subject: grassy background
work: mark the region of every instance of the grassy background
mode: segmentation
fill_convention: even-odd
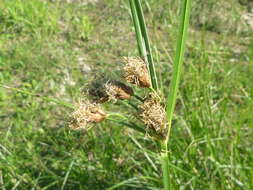
[[[246,190],[253,189],[253,34],[253,6],[251,0],[204,1],[194,0],[187,50],[183,74],[170,143],[171,157],[172,179],[175,189]],[[87,134],[70,130],[66,127],[68,116],[71,110],[62,106],[0,87],[0,188],[4,190],[15,189],[53,190],[58,189],[114,189],[158,189],[162,187],[161,169],[154,145],[148,138],[109,122],[103,122]],[[110,72],[115,77],[119,76],[122,56],[138,54],[127,1],[104,0],[53,0],[0,0],[0,83],[44,96],[56,98],[73,104],[82,96],[81,92],[93,75],[103,75]],[[144,2],[144,10],[159,74],[160,88],[167,93],[171,70],[171,61],[174,54],[179,12],[179,3],[172,0],[151,0]],[[117,105],[111,107],[106,105],[107,110],[118,110]],[[128,109],[121,109],[124,114]]]

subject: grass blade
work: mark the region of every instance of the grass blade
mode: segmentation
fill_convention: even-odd
[[[60,105],[73,109],[74,107],[73,105],[60,100],[58,100],[54,98],[46,97],[42,95],[38,94],[34,94],[25,90],[23,90],[16,88],[0,84],[0,88],[1,87],[8,89],[24,94],[37,97],[49,102],[53,102]]]
[[[61,190],[64,190],[65,188],[66,183],[68,179],[70,172],[72,169],[74,162],[74,160],[72,160],[69,166],[68,171],[67,171],[65,176],[64,179],[63,183],[61,187]]]
[[[185,43],[187,34],[188,26],[189,21],[191,4],[191,0],[184,0],[183,2],[181,16],[180,20],[179,33],[177,44],[175,59],[173,65],[173,71],[171,83],[169,89],[169,95],[167,101],[167,107],[166,107],[168,123],[169,128],[168,132],[168,136],[169,138],[170,129],[175,105],[176,101],[177,95],[180,79],[182,68],[183,59],[185,50]]]

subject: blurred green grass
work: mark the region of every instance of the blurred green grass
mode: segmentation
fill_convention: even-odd
[[[253,74],[253,35],[250,20],[244,19],[243,14],[252,14],[253,8],[251,2],[231,0],[223,3],[212,0],[207,3],[195,1],[193,13],[181,86],[171,138],[171,166],[173,170],[172,180],[176,189],[232,189],[253,189],[253,116]],[[110,187],[117,189],[160,189],[162,184],[159,161],[155,153],[155,146],[149,139],[109,122],[104,122],[86,134],[68,130],[67,125],[68,116],[71,110],[53,103],[45,102],[40,99],[6,89],[0,87],[0,188],[5,189],[106,189]],[[107,73],[118,76],[122,56],[137,55],[134,32],[131,22],[127,1],[81,1],[0,0],[0,83],[25,90],[48,97],[53,97],[71,103],[76,102],[82,95],[81,91],[92,76]],[[170,1],[158,0],[144,1],[144,10],[158,68],[161,89],[167,92],[169,81],[168,75],[171,71],[171,56],[173,58],[177,28],[178,2]],[[144,148],[140,151],[139,146]]]

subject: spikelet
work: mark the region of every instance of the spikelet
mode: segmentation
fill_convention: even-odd
[[[92,123],[98,123],[102,121],[106,118],[106,114],[101,108],[98,104],[92,103],[91,103],[88,101],[82,102],[80,101],[77,106],[77,108],[71,115],[71,120],[69,126],[72,129],[78,130],[79,129],[83,129],[88,130],[89,128],[89,124]]]
[[[160,101],[160,97],[155,93],[151,92],[145,100],[144,103],[139,106],[139,107],[141,111],[140,116],[141,120],[145,123],[148,128],[149,129],[153,129],[158,135],[163,136],[165,135],[166,131],[166,115],[165,108],[161,105]]]
[[[142,88],[145,87],[151,87],[151,82],[148,71],[147,66],[143,60],[141,58],[137,57],[124,57],[123,60],[125,65],[124,66],[124,77],[128,83],[134,84]]]
[[[93,81],[90,86],[88,90],[88,93],[93,101],[97,103],[103,103],[109,100],[113,100],[115,101],[118,99],[122,100],[127,99],[128,99],[134,94],[132,88],[119,81],[113,80],[107,80],[107,82],[103,81]]]
[[[125,84],[118,81],[108,81],[105,85],[106,92],[107,96],[108,94],[109,100],[114,100],[114,101],[118,99],[122,100],[126,99],[130,99],[133,94],[134,94],[132,88],[126,85]]]

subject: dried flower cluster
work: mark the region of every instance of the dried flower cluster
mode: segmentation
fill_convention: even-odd
[[[92,123],[98,123],[102,121],[106,118],[106,114],[101,108],[98,104],[105,102],[109,100],[124,99],[128,99],[133,95],[133,91],[132,88],[118,81],[108,81],[104,84],[102,84],[97,82],[93,83],[93,84],[92,88],[88,90],[88,93],[92,96],[94,104],[88,101],[80,102],[77,107],[77,108],[71,115],[71,120],[69,126],[70,128],[75,129],[89,129],[89,124]]]
[[[150,93],[146,99],[145,99],[144,103],[139,106],[139,107],[141,110],[140,116],[142,121],[146,124],[148,128],[155,130],[158,134],[164,135],[166,131],[166,113],[164,107],[161,105],[159,96],[155,93]]]
[[[71,120],[69,126],[70,128],[78,130],[79,129],[84,129],[88,130],[88,124],[93,123],[97,123],[102,121],[106,118],[106,114],[101,108],[98,104],[94,103],[90,103],[89,101],[84,101],[86,102],[81,102],[77,105],[77,109],[71,114]]]
[[[128,99],[134,94],[132,88],[128,86],[123,83],[117,81],[113,81],[113,82],[108,81],[105,85],[106,92],[107,96],[108,94],[109,100],[114,100],[121,99],[119,100]]]
[[[122,100],[124,99],[128,99],[134,94],[132,88],[128,86],[121,82],[113,80],[107,80],[106,84],[104,81],[100,81],[92,83],[91,86],[88,91],[89,95],[90,95],[94,102],[99,103],[103,103],[109,100],[114,100],[116,101],[118,99]]]
[[[93,81],[88,89],[88,93],[93,101],[93,104],[89,101],[80,102],[78,105],[76,110],[72,113],[71,118],[72,118],[69,127],[73,129],[83,129],[88,130],[91,123],[98,123],[102,121],[106,118],[106,114],[101,108],[99,104],[112,100],[120,100],[129,99],[134,96],[134,92],[132,88],[123,83],[119,81],[113,80],[109,80],[104,76],[102,76],[97,78]],[[143,123],[147,126],[146,129],[147,133],[151,132],[150,136],[161,138],[164,138],[166,133],[166,115],[165,108],[161,104],[161,100],[157,93],[151,92],[143,102],[141,97],[135,96],[138,100],[142,101],[142,104],[138,106],[139,111],[139,117]],[[142,88],[147,87],[151,87],[151,83],[147,66],[144,61],[140,58],[136,57],[124,57],[124,77],[128,83],[130,83]]]
[[[124,68],[124,77],[128,83],[134,84],[142,88],[145,87],[151,87],[151,82],[148,71],[147,66],[144,61],[140,58],[136,57],[123,57],[125,65]]]

